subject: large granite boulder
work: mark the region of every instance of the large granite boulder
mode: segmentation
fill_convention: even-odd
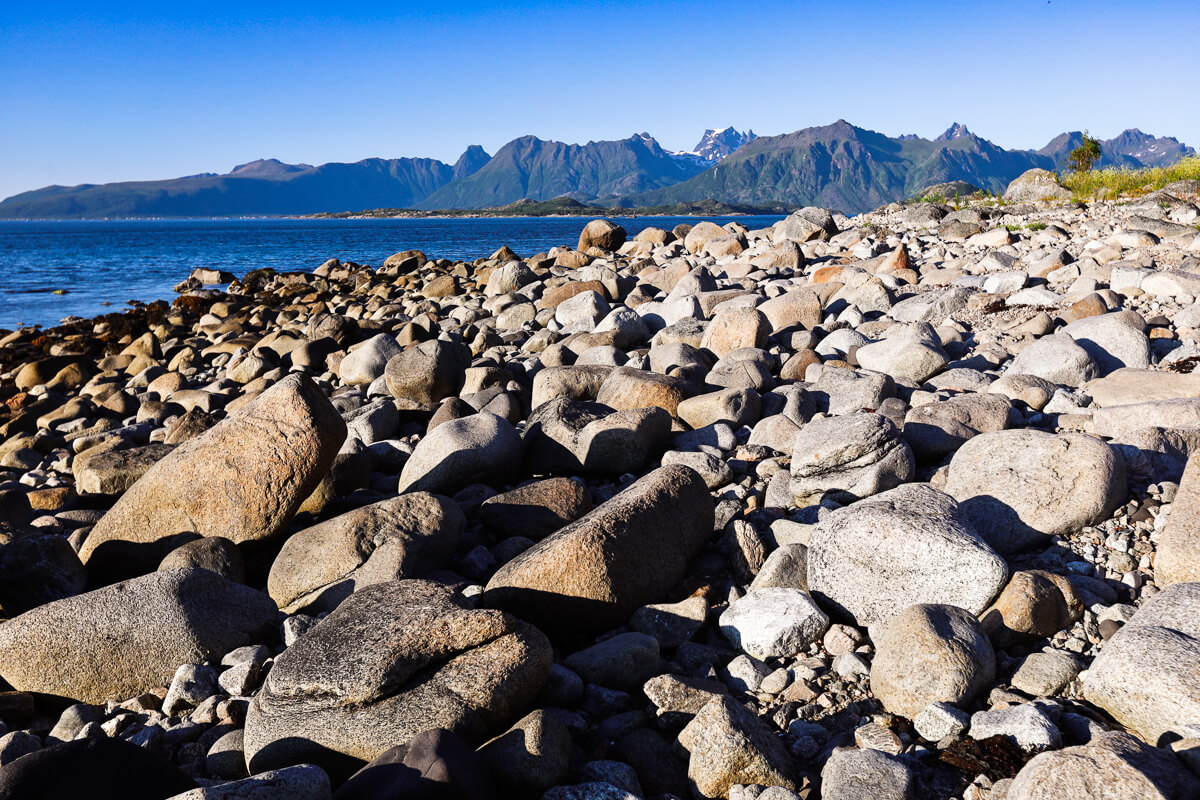
[[[534,473],[568,475],[601,474],[617,475],[640,471],[652,454],[664,447],[671,430],[671,415],[661,408],[651,407],[616,411],[597,403],[578,402],[560,398],[543,404],[530,414],[524,433],[525,457],[529,467]]]
[[[875,638],[876,654],[871,666],[870,677],[871,691],[889,712],[913,719],[930,703],[941,702],[962,706],[991,685],[995,677],[995,658],[992,646],[976,618],[964,609],[947,605],[920,604],[908,607],[883,625],[883,633]]]
[[[1200,581],[1200,458],[1190,457],[1188,461],[1164,528],[1158,535],[1154,564],[1155,584],[1161,588],[1174,584]]]
[[[957,606],[977,615],[983,612],[1008,581],[1007,563],[962,520],[957,502],[926,484],[909,484],[832,512],[814,528],[808,542],[807,575],[809,589],[818,602],[838,615],[868,626],[886,621],[914,603],[933,603]]]
[[[388,390],[403,407],[418,410],[431,410],[443,398],[457,395],[464,385],[466,370],[471,364],[471,350],[464,344],[439,340],[430,340],[392,356],[387,362],[383,374]]]
[[[1185,726],[1194,726],[1200,719],[1200,583],[1181,583],[1170,586],[1149,599],[1105,645],[1086,673],[1084,695],[1088,701],[1104,709],[1121,723],[1155,745],[1182,734]]]
[[[718,695],[704,705],[680,735],[679,742],[690,753],[688,775],[700,796],[707,798],[727,797],[733,785],[754,784],[767,787],[780,786],[789,789],[797,788],[796,766],[783,744],[765,722],[731,697]]]
[[[420,576],[446,565],[453,556],[466,521],[460,508],[447,498],[423,492],[413,492],[359,508],[296,533],[289,538],[272,565],[267,586],[270,595],[286,614],[308,607],[328,612],[357,589],[376,583]]]
[[[419,491],[439,493],[452,493],[470,482],[495,480],[509,476],[521,459],[522,447],[520,436],[507,420],[489,412],[482,412],[439,424],[421,440],[405,464],[399,479],[400,493]]]
[[[375,584],[358,591],[278,657],[263,686],[251,704],[246,721],[244,742],[247,762],[252,772],[314,762],[338,776],[431,728],[443,728],[477,743],[518,717],[541,688],[549,673],[553,656],[547,638],[534,627],[498,610],[473,610],[467,600],[446,586],[419,579]]]
[[[203,663],[243,646],[268,640],[280,616],[274,603],[266,594],[230,581],[204,569],[186,568],[155,573],[41,606],[0,624],[0,675],[15,689],[64,696],[90,703],[123,700],[170,683],[179,665]]]
[[[1004,554],[1014,553],[1048,544],[1050,536],[1070,534],[1104,519],[1127,498],[1124,464],[1110,446],[1096,437],[1075,433],[1053,434],[1035,430],[1021,429],[983,433],[964,443],[951,460],[945,490],[959,502],[964,517],[992,547]]]
[[[500,568],[491,579],[481,601],[486,605],[502,608],[551,631],[606,630],[625,622],[638,607],[658,601],[684,576],[688,562],[700,552],[713,534],[714,505],[703,478],[689,467],[669,466],[654,470],[593,511],[542,540]]]
[[[164,759],[144,748],[119,739],[104,737],[91,737],[48,747],[22,757],[0,768],[0,800],[64,800],[68,798],[87,798],[91,800],[165,800],[195,787],[195,782]]]
[[[892,488],[912,479],[915,467],[914,456],[909,446],[901,437],[899,429],[889,418],[881,414],[861,413],[812,420],[801,427],[793,442],[791,469],[791,492],[800,501],[829,492],[841,492],[857,498],[867,497]]]
[[[302,375],[289,375],[204,434],[182,444],[151,467],[96,524],[84,542],[79,555],[85,564],[109,551],[118,559],[132,546],[149,544],[182,532],[225,537],[237,543],[267,538],[279,532],[328,472],[346,435],[346,426],[337,411],[317,386]]]
[[[1006,796],[1008,800],[1088,800],[1128,798],[1143,800],[1185,800],[1200,796],[1200,779],[1190,772],[1167,750],[1148,746],[1125,732],[1105,732],[1086,744],[1038,754],[1024,766],[1010,785]]]

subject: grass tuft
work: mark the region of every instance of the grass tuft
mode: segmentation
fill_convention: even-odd
[[[1067,172],[1059,176],[1061,184],[1071,191],[1076,201],[1097,200],[1111,200],[1126,196],[1141,196],[1157,190],[1173,182],[1183,180],[1200,180],[1200,156],[1189,156],[1170,166],[1144,169],[1112,168],[1082,172]]]

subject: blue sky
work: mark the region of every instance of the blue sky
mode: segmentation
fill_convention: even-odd
[[[225,3],[1,4],[0,20],[0,197],[45,185],[161,178],[215,171],[264,156],[312,164],[372,157],[429,156],[452,162],[471,143],[491,151],[524,133],[571,142],[620,138],[645,129],[669,149],[689,149],[706,127],[752,128],[763,136],[843,119],[884,133],[934,136],[956,120],[1004,147],[1040,147],[1062,130],[1086,129],[1106,139],[1131,126],[1200,146],[1200,109],[1198,105],[1200,2],[1098,2],[1029,0],[937,2],[557,2],[552,9],[528,2],[277,4]]]

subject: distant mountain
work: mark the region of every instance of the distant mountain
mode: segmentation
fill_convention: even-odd
[[[1100,140],[1101,158],[1098,167],[1117,167],[1138,168],[1168,166],[1187,156],[1195,155],[1195,150],[1172,137],[1156,137],[1132,127],[1110,140]],[[1083,143],[1083,134],[1076,130],[1058,135],[1037,152],[1053,159],[1057,167],[1063,166],[1069,153]]]
[[[706,129],[699,142],[692,151],[677,151],[671,153],[672,157],[686,166],[698,172],[727,157],[757,136],[751,129],[742,134],[731,126],[720,130]]]
[[[913,138],[892,138],[839,121],[831,125],[804,129],[787,135],[756,138],[707,171],[677,185],[625,199],[630,205],[649,206],[709,197],[722,202],[756,205],[782,204],[827,206],[855,214],[909,196],[928,185],[958,180],[1001,191],[1013,178],[1030,168],[1053,166],[1050,157],[1026,151],[1006,151],[956,125],[936,141]]]
[[[582,145],[543,140],[533,136],[524,136],[506,144],[474,174],[444,186],[417,204],[420,209],[476,209],[503,206],[523,199],[548,200],[565,195],[584,202],[602,198],[617,198],[679,183],[704,167],[689,167],[672,158],[649,134],[640,133],[623,140],[592,142]]]
[[[955,122],[945,131],[933,141],[951,141],[973,135],[964,124]]]
[[[1038,151],[1004,150],[956,122],[932,141],[912,134],[891,137],[841,121],[768,138],[730,128],[706,131],[693,152],[668,153],[646,132],[621,140],[569,144],[526,136],[510,141],[491,157],[479,145],[470,146],[453,165],[426,158],[374,159],[314,166],[263,159],[240,165],[227,174],[206,173],[168,180],[48,187],[16,195],[0,203],[0,218],[91,218],[286,215],[351,212],[367,209],[495,209],[525,200],[537,203],[567,197],[589,206],[608,208],[710,207],[769,208],[818,205],[856,213],[910,197],[932,184],[962,181],[999,192],[1027,168],[1060,169],[1068,153],[1083,140],[1079,132],[1062,133]],[[1165,166],[1196,152],[1177,140],[1132,129],[1101,143],[1103,166]]]
[[[0,218],[40,218],[47,219],[150,217],[187,217],[302,214],[375,207],[412,207],[460,175],[470,176],[487,154],[472,148],[453,166],[428,158],[368,159],[354,163],[329,163],[318,167],[285,164],[271,158],[240,165],[227,175],[202,175],[175,179],[68,187],[54,186],[19,194],[0,202]]]

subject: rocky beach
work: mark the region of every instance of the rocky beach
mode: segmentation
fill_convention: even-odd
[[[303,272],[199,270],[177,287],[178,298],[59,326],[0,335],[0,800],[76,797],[193,800],[593,799],[1058,800],[1200,797],[1200,455],[1200,240],[1200,181],[1180,181],[1139,197],[1076,203],[1051,173],[1036,168],[1015,179],[1001,198],[947,186],[852,217],[809,206],[764,229],[706,222],[628,234],[608,219],[589,221],[575,246],[521,254],[497,240],[493,256],[463,263],[408,249],[375,266],[334,259]]]

